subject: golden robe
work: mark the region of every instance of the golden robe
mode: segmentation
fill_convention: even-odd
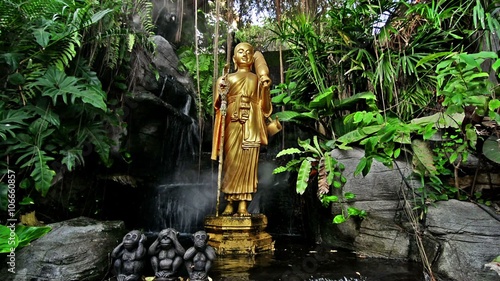
[[[222,190],[227,201],[252,201],[252,194],[256,192],[258,180],[257,175],[260,145],[267,145],[268,140],[266,121],[272,112],[269,88],[261,88],[258,75],[252,72],[237,72],[227,75],[226,81],[229,87],[227,95],[227,113],[225,119],[223,165],[223,173]],[[219,93],[217,88],[215,101],[216,115],[214,129],[212,153],[212,159],[216,160],[219,154],[220,141],[222,128],[220,106],[221,102]],[[221,83],[222,77],[218,79],[217,86]],[[257,56],[262,54],[256,52]]]

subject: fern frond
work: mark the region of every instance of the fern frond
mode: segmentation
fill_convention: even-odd
[[[35,186],[36,190],[40,192],[45,197],[47,193],[50,188],[53,179],[56,173],[48,167],[48,162],[55,159],[46,155],[45,151],[41,150],[36,146],[35,153],[35,165],[33,170],[30,175],[35,182]]]
[[[68,171],[72,171],[73,170],[75,166],[84,164],[83,151],[82,149],[71,149],[67,150],[61,150],[60,153],[63,157],[61,163],[65,165],[68,169]]]
[[[280,157],[286,155],[300,154],[304,152],[297,148],[287,148],[289,149],[285,149],[279,152],[276,157]]]
[[[278,167],[273,170],[273,174],[277,174],[279,173],[286,172],[287,170],[287,168],[283,166],[279,166],[281,167]]]
[[[110,166],[112,163],[109,157],[110,148],[113,143],[111,139],[107,136],[107,132],[102,128],[102,123],[94,123],[87,126],[83,128],[82,132],[86,137],[86,139],[92,143],[94,147],[100,158],[106,166]]]
[[[22,128],[28,124],[24,121],[29,118],[31,118],[29,114],[22,110],[11,110],[3,111],[0,112],[0,136],[4,141],[7,140],[7,133],[13,138],[17,137],[16,136],[16,130]],[[1,107],[3,110],[2,106]]]

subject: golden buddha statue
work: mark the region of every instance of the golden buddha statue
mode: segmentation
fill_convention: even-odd
[[[223,140],[223,162],[222,169],[223,177],[221,189],[228,203],[222,215],[251,216],[247,209],[247,205],[252,199],[253,195],[257,190],[258,179],[257,175],[260,146],[268,144],[267,121],[272,112],[270,93],[271,80],[269,76],[269,69],[262,53],[254,51],[253,47],[248,43],[241,43],[235,46],[233,60],[236,71],[225,75],[218,79],[216,89],[214,94],[216,114],[213,138],[212,159],[216,160],[220,153],[220,145]],[[224,95],[227,99],[227,107],[225,112],[221,113],[221,106]],[[238,202],[237,210],[233,205]]]

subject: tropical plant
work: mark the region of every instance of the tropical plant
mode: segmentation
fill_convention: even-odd
[[[286,83],[278,86],[273,101],[284,106],[286,110],[278,114],[281,120],[306,124],[314,135],[320,136],[331,148],[348,149],[353,145],[362,145],[366,153],[356,168],[356,174],[368,174],[374,159],[390,166],[403,149],[418,149],[417,139],[428,140],[445,126],[450,127],[450,121],[460,130],[448,135],[453,140],[435,151],[438,155],[435,159],[430,151],[430,162],[416,163],[425,170],[418,171],[422,177],[421,204],[425,205],[429,196],[440,199],[445,199],[458,194],[457,181],[460,164],[475,147],[478,136],[474,129],[460,114],[472,107],[478,115],[488,116],[493,120],[497,119],[499,102],[487,78],[490,71],[497,71],[496,55],[490,52],[468,53],[464,50],[474,50],[478,39],[498,33],[498,22],[492,15],[497,12],[480,1],[462,6],[459,1],[434,1],[410,4],[405,2],[387,2],[367,3],[363,1],[344,1],[343,5],[315,18],[305,16],[284,20],[275,31],[277,38],[290,49],[289,66]],[[443,183],[449,167],[451,174],[455,179],[455,187]],[[482,61],[493,60],[493,68],[482,71]],[[337,106],[350,99],[354,101],[347,107]],[[368,95],[367,100],[353,98]],[[414,160],[419,161],[418,153],[414,153]],[[306,174],[299,169],[298,174]]]
[[[14,251],[29,245],[32,241],[37,239],[43,236],[47,233],[51,231],[52,228],[48,226],[26,226],[19,224],[13,228],[2,225],[0,225],[0,253],[10,253]]]
[[[108,1],[103,5],[94,1],[79,1],[65,0],[61,1],[43,0],[25,2],[15,0],[0,2],[0,68],[2,72],[0,81],[4,86],[0,92],[0,152],[0,167],[2,175],[9,169],[15,171],[21,188],[27,191],[22,193],[28,196],[20,204],[32,204],[33,200],[29,196],[33,187],[44,197],[56,179],[60,179],[66,171],[72,171],[78,166],[84,164],[85,156],[91,153],[83,148],[88,147],[98,155],[102,164],[109,167],[112,163],[109,153],[113,141],[109,138],[107,128],[122,125],[118,113],[109,101],[111,89],[117,89],[123,93],[128,89],[116,84],[114,79],[106,79],[106,73],[113,72],[118,78],[125,72],[122,66],[128,66],[131,52],[139,42],[144,44],[149,36],[148,9],[152,5],[140,0],[132,5],[116,1]],[[123,18],[124,11],[131,24],[133,15],[139,15],[143,28],[125,28],[129,22]],[[103,90],[102,81],[108,84],[108,91]],[[0,193],[5,194],[6,185],[2,184]],[[101,77],[92,69],[99,69]]]
[[[198,57],[198,64],[197,62],[195,53],[191,47],[184,47],[179,49],[178,53],[180,61],[184,70],[189,72],[192,77],[194,77],[195,82],[201,86],[199,95],[202,103],[198,106],[198,110],[201,110],[201,116],[206,120],[210,120],[213,115],[213,65],[214,61],[211,53],[199,54]]]
[[[291,160],[285,165],[277,168],[272,172],[275,174],[292,171],[297,172],[296,190],[298,194],[303,194],[311,181],[311,176],[317,175],[317,183],[318,185],[317,196],[326,207],[331,203],[339,203],[341,206],[342,213],[335,216],[333,222],[338,224],[343,222],[350,217],[355,216],[362,218],[366,217],[366,211],[355,208],[346,204],[348,200],[355,198],[355,194],[348,192],[343,192],[342,188],[348,180],[342,174],[345,168],[343,164],[339,162],[328,153],[332,150],[332,142],[324,143],[319,141],[317,136],[313,136],[313,145],[311,145],[309,139],[304,141],[298,140],[298,144],[303,150],[296,148],[283,149],[276,157],[281,157],[287,155],[298,155],[298,158]],[[340,191],[340,196],[336,195],[328,195],[330,192],[330,186],[332,186]]]

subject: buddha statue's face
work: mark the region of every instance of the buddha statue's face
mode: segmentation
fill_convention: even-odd
[[[250,66],[253,64],[254,60],[254,50],[252,46],[250,44],[246,43],[240,43],[235,47],[234,54],[234,63],[240,67],[245,66]]]

